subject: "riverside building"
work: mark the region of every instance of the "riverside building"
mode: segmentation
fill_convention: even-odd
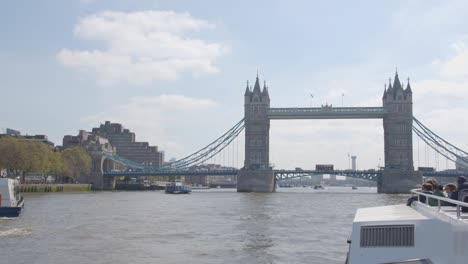
[[[163,165],[164,157],[164,152],[158,150],[158,146],[150,146],[148,142],[137,142],[135,139],[135,134],[128,129],[125,129],[120,123],[112,123],[109,121],[105,121],[105,123],[100,125],[100,127],[92,129],[92,133],[108,139],[111,145],[116,148],[117,154],[118,155],[133,161],[157,167],[161,167]]]

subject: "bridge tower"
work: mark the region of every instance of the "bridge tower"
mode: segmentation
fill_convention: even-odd
[[[421,182],[421,176],[414,171],[413,160],[412,131],[413,112],[412,109],[412,93],[409,81],[405,90],[402,86],[396,72],[393,84],[389,80],[389,85],[384,90],[382,101],[387,114],[383,119],[384,135],[384,144],[385,166],[383,173],[378,183],[378,193],[404,193],[417,184]]]
[[[237,192],[273,192],[275,189],[275,181],[273,169],[269,165],[269,137],[270,121],[268,116],[268,112],[270,105],[270,100],[267,87],[265,83],[262,92],[260,87],[258,75],[257,73],[256,81],[252,91],[247,82],[246,90],[244,96],[245,132],[245,156],[244,167],[239,171],[237,183]]]
[[[111,160],[106,158],[102,155],[102,151],[93,150],[88,152],[91,158],[91,170],[90,174],[84,182],[91,183],[94,190],[111,190],[115,188],[115,181],[116,183],[115,177],[109,178],[104,178],[103,176],[104,168],[108,171],[114,168],[114,164]]]

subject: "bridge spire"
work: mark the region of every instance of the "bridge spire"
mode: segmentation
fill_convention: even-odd
[[[260,95],[261,93],[259,81],[258,72],[257,75],[256,80],[253,91],[254,94],[258,94]]]
[[[244,95],[246,96],[250,95],[250,91],[248,79],[247,81],[246,90]]]
[[[266,81],[264,81],[264,85],[262,93],[262,97],[263,96],[269,97],[268,90],[266,83]]]
[[[397,91],[399,89],[403,89],[400,82],[398,75],[398,73],[396,70],[395,75],[393,87],[394,91]]]
[[[406,90],[405,88],[405,93],[412,93],[412,91],[410,85],[410,78],[406,79],[408,80]]]

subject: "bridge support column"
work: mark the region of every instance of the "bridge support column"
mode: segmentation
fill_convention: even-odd
[[[274,173],[272,168],[258,169],[246,169],[244,168],[239,171],[237,185],[237,192],[275,192],[275,178]]]
[[[398,74],[396,72],[393,87],[390,82],[387,89],[384,92],[383,99],[383,107],[387,110],[387,115],[383,118],[384,138],[385,168],[378,183],[378,193],[406,193],[416,185],[421,183],[421,176],[414,172],[413,159],[412,130],[413,115],[412,108],[412,92],[409,83],[404,90],[399,80]]]
[[[92,184],[92,188],[95,190],[110,190],[114,189],[115,185],[115,179],[114,177],[110,178],[104,178],[103,175],[103,166],[106,159],[107,158],[103,157],[101,152],[96,152],[98,153],[90,153],[90,154],[92,161],[91,171],[90,175],[86,180],[88,184]]]
[[[275,179],[273,170],[269,164],[269,135],[270,121],[268,115],[268,111],[270,104],[270,100],[266,84],[261,92],[258,75],[252,91],[248,84],[244,95],[245,149],[245,156],[244,167],[239,171],[237,182],[237,192],[275,192]]]
[[[420,173],[416,171],[406,171],[399,169],[384,169],[378,181],[377,186],[378,193],[385,193],[390,194],[395,193],[409,193],[410,190],[419,187],[422,181],[422,177]]]

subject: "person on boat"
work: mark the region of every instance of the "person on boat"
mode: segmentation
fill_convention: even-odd
[[[437,186],[434,192],[434,195],[439,196],[445,198],[446,198],[446,197],[443,191],[444,190],[444,186],[442,185],[437,185]]]
[[[452,183],[448,183],[447,185],[446,183],[444,190],[447,195],[448,198],[453,199],[452,196],[452,194],[456,191],[457,187],[456,185]]]
[[[468,189],[468,184],[467,179],[463,176],[459,176],[457,180],[457,190],[452,193],[451,199],[458,200],[459,200],[459,195],[460,191]]]
[[[417,201],[418,201],[418,197],[419,196],[419,201],[422,203],[426,203],[426,197],[422,195],[419,195],[417,196],[413,196],[408,199],[407,202],[407,206],[411,206],[412,202]],[[421,187],[421,189],[422,193],[429,194],[433,194],[432,188],[433,188],[432,184],[428,183],[424,183]],[[429,199],[429,204],[432,205],[437,205],[437,201],[435,201],[436,203],[434,204],[433,199]]]
[[[443,187],[442,185],[438,185],[437,181],[435,179],[431,179],[427,181],[426,182],[426,183],[430,183],[433,187],[433,194],[437,196],[444,197],[445,199],[445,196],[443,192]]]

